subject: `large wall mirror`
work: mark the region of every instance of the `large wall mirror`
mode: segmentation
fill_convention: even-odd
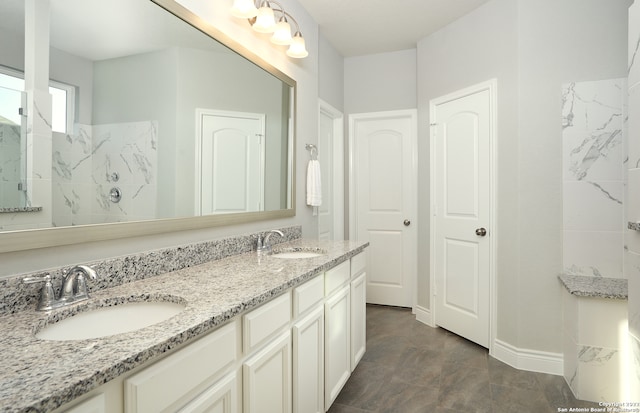
[[[50,0],[50,86],[60,89],[66,112],[58,113],[54,97],[54,130],[52,138],[51,204],[42,206],[43,212],[0,212],[0,252],[247,222],[295,215],[294,146],[295,81],[237,46],[231,44],[214,29],[172,0]],[[13,44],[0,47],[0,71],[17,78],[24,69],[24,0],[3,0],[0,4],[0,36],[18,40]],[[20,158],[20,142],[11,155],[16,192],[24,191],[30,177],[19,177],[26,160]],[[9,197],[3,187],[0,209],[31,207],[28,197]],[[14,140],[20,141],[20,126],[0,115],[0,127],[19,131]],[[20,227],[11,226],[11,214],[20,214]],[[0,172],[0,181],[8,181],[7,168]],[[44,212],[51,223],[43,226],[40,218]],[[30,215],[35,218],[32,228],[24,221]]]

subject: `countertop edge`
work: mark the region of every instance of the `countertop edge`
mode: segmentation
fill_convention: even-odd
[[[602,298],[620,300],[628,300],[628,279],[589,276],[566,274],[559,274],[558,278],[569,293],[576,296],[583,297]]]

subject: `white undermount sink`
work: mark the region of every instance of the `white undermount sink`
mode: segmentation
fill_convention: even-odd
[[[112,306],[99,307],[94,309],[81,312],[55,323],[46,326],[35,334],[38,339],[59,341],[91,339],[109,336],[134,331],[166,320],[181,312],[187,304],[164,301],[142,301],[140,302],[130,302]]]
[[[324,255],[327,253],[323,250],[317,249],[284,249],[286,250],[274,251],[272,256],[277,258],[290,259],[297,259],[312,258]]]

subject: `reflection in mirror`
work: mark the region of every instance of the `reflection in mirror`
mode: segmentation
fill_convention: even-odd
[[[150,0],[50,0],[50,58],[49,77],[62,90],[63,128],[52,135],[51,227],[189,217],[196,215],[258,213],[293,209],[292,189],[294,81],[270,67],[268,71],[234,52],[186,22],[198,20],[171,1],[157,0],[163,6],[183,14],[178,18]],[[25,51],[0,50],[0,65],[25,70],[17,56]],[[1,15],[10,16],[13,2],[21,0],[0,2]],[[12,18],[3,18],[0,27],[3,32],[16,29],[4,25]],[[0,214],[0,230],[14,229],[4,224]]]
[[[0,86],[0,209],[22,209],[27,207],[26,196],[24,191],[26,168],[26,121],[22,111],[26,104],[26,96],[24,92]],[[0,85],[9,84],[11,79],[6,79],[0,78]]]

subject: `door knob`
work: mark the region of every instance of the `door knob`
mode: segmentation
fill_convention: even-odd
[[[475,230],[475,234],[482,237],[486,236],[487,232],[485,228],[479,228]]]
[[[411,223],[411,221],[407,219],[405,219],[403,223],[405,226],[409,226]]]

